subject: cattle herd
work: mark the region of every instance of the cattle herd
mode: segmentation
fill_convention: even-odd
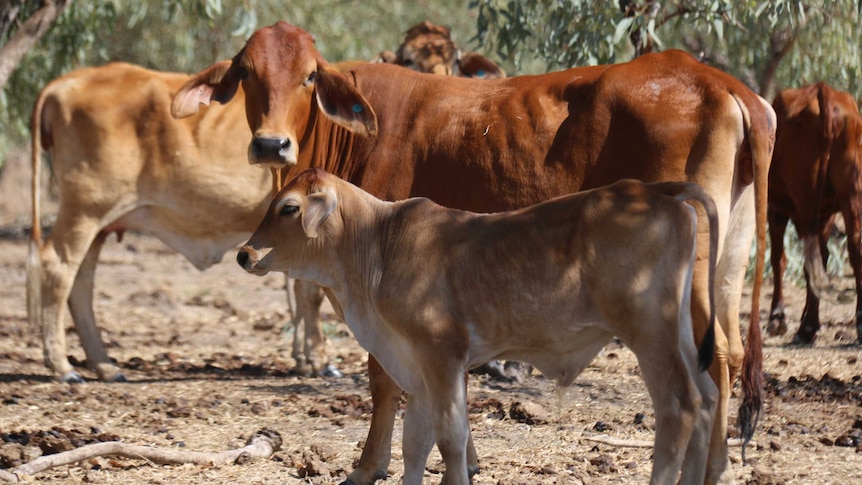
[[[105,382],[125,380],[102,343],[93,308],[94,273],[106,236],[132,230],[152,234],[203,270],[243,242],[235,260],[249,273],[283,272],[296,278],[292,320],[305,330],[296,332],[292,356],[300,373],[330,376],[339,372],[325,357],[319,314],[324,294],[367,352],[373,416],[361,456],[345,484],[367,485],[387,476],[395,417],[402,392],[408,397],[403,436],[404,484],[421,484],[430,449],[436,445],[445,463],[444,484],[468,484],[480,465],[467,418],[465,372],[498,358],[527,363],[567,387],[614,336],[634,352],[652,401],[656,424],[651,483],[726,483],[732,477],[727,438],[731,389],[739,377],[741,400],[737,421],[744,442],[752,437],[762,409],[763,379],[759,303],[768,229],[775,288],[766,331],[775,336],[788,331],[781,288],[784,266],[783,237],[791,219],[805,245],[808,298],[794,341],[811,344],[818,330],[820,295],[830,285],[825,273],[826,244],[838,212],[843,216],[857,292],[857,338],[862,343],[862,184],[862,127],[858,107],[851,97],[822,83],[781,92],[771,105],[733,77],[676,50],[642,56],[623,64],[575,68],[542,75],[509,77],[487,57],[459,51],[446,28],[424,22],[408,30],[403,45],[369,62],[328,63],[315,48],[313,35],[281,21],[255,32],[235,56],[192,75],[153,71],[122,63],[77,70],[50,82],[39,94],[32,120],[33,228],[27,264],[28,319],[41,330],[45,363],[56,379],[73,384],[84,381],[67,359],[64,319],[67,304],[90,368]],[[60,208],[49,236],[42,238],[39,184],[43,152],[50,156]],[[753,240],[756,248],[751,316],[743,346],[739,310]]]

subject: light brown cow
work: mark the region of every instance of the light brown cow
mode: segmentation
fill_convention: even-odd
[[[208,109],[187,120],[177,121],[169,115],[171,96],[189,79],[188,75],[152,71],[124,63],[114,63],[105,66],[78,70],[52,81],[40,93],[33,115],[33,242],[28,260],[28,308],[31,322],[42,330],[45,362],[59,381],[80,382],[84,379],[70,366],[66,354],[64,307],[67,302],[90,366],[103,381],[123,380],[120,370],[109,358],[100,337],[93,310],[93,280],[100,249],[109,233],[137,230],[153,234],[202,270],[220,261],[224,253],[244,241],[253,230],[273,194],[270,173],[247,164],[246,143],[250,140],[241,104]],[[56,224],[43,245],[41,236],[39,183],[43,148],[50,156],[60,199]],[[323,335],[313,313],[308,319],[301,305],[295,317],[306,321],[305,340],[295,339],[293,354],[301,371],[305,366],[331,373],[322,354]]]
[[[467,450],[469,427],[463,376],[466,370],[492,359],[513,359],[534,365],[561,386],[569,386],[614,335],[634,351],[653,403],[656,421],[652,484],[703,484],[718,389],[704,371],[713,357],[714,313],[700,353],[695,345],[691,321],[691,283],[696,252],[696,211],[681,201],[694,199],[704,205],[708,215],[710,276],[715,262],[718,242],[716,205],[698,185],[687,183],[646,184],[631,180],[559,198],[524,209],[488,215],[443,208],[422,197],[387,203],[320,169],[309,169],[295,178],[274,198],[262,222],[236,258],[242,268],[257,275],[280,270],[325,286],[358,341],[410,397],[404,423],[405,485],[421,484],[428,455],[435,441],[447,467],[442,483],[469,485]]]
[[[449,28],[424,21],[407,30],[404,40],[396,52],[385,51],[378,55],[375,61],[397,64],[419,72],[451,76],[469,77],[487,79],[494,79],[506,77],[505,71],[486,57],[476,52],[462,52],[451,37]]]
[[[796,89],[787,89],[778,94],[773,102],[778,118],[777,140],[769,177],[769,209],[768,213],[774,288],[768,330],[773,335],[784,334],[787,330],[782,288],[782,277],[786,263],[783,238],[788,221],[792,220],[800,237],[805,243],[805,271],[808,284],[807,298],[800,326],[794,337],[796,343],[812,343],[820,326],[819,317],[819,289],[825,285],[824,264],[829,253],[826,245],[835,215],[840,212],[845,220],[849,259],[854,273],[857,294],[856,323],[857,339],[862,342],[862,227],[862,120],[855,100],[847,93],[836,90],[823,83]]]
[[[219,63],[197,74],[174,98],[173,113],[179,116],[194,114],[199,103],[228,102],[241,83],[246,92],[246,115],[254,137],[249,149],[251,162],[276,166],[321,167],[383,199],[394,200],[423,195],[445,206],[480,212],[492,212],[522,207],[560,195],[607,184],[625,177],[650,181],[694,181],[703,187],[718,205],[720,241],[717,352],[710,373],[721,391],[710,453],[708,482],[715,482],[729,467],[726,438],[730,386],[742,368],[743,397],[738,421],[746,438],[751,436],[761,404],[761,346],[759,325],[749,325],[744,358],[739,323],[739,306],[752,237],[757,231],[757,257],[751,311],[757,316],[765,242],[766,183],[775,125],[774,110],[735,78],[697,62],[691,55],[675,50],[643,56],[625,64],[578,68],[543,75],[481,80],[425,75],[381,63],[360,66],[344,74],[335,72],[315,48],[313,37],[295,26],[283,22],[256,31],[230,63]],[[375,409],[371,429],[358,468],[349,476],[353,484],[368,484],[385,475],[390,456],[392,426],[400,391],[372,357],[368,366]],[[699,342],[707,328],[706,232],[702,233],[692,301],[696,337]]]

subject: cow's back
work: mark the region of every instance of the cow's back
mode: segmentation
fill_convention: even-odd
[[[154,234],[202,268],[219,261],[222,253],[254,228],[265,207],[271,187],[270,172],[247,164],[246,146],[250,136],[245,124],[242,105],[212,106],[187,119],[177,120],[170,115],[171,97],[187,79],[187,75],[154,71],[123,63],[112,63],[104,66],[77,70],[50,83],[43,89],[37,102],[34,123],[38,123],[39,145],[48,153],[59,189],[61,211],[70,214],[57,220],[67,225],[83,215],[102,218],[107,231],[135,229]]]
[[[650,55],[622,65],[572,69],[540,76],[525,76],[479,82],[454,78],[434,78],[398,71],[384,65],[370,65],[356,70],[357,85],[378,112],[379,133],[376,139],[356,141],[360,154],[351,162],[363,171],[344,170],[341,174],[378,196],[392,200],[412,196],[424,196],[444,205],[482,213],[517,208],[580,190],[605,185],[625,177],[647,181],[688,180],[700,183],[711,193],[729,194],[735,185],[737,154],[744,142],[743,116],[729,89],[739,81],[698,63],[687,54],[673,54],[671,62],[658,62]],[[392,83],[399,83],[400,96],[390,96]]]

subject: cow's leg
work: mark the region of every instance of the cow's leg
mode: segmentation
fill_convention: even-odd
[[[433,446],[436,437],[432,414],[427,395],[409,395],[404,418],[402,449],[404,461],[404,468],[403,485],[409,485],[413,484],[418,485],[422,484],[427,458]]]
[[[696,356],[691,355],[694,368],[688,367],[685,356],[664,346],[661,351],[637,345],[634,349],[648,390],[652,399],[656,422],[653,469],[650,483],[655,484],[675,483],[686,459],[685,472],[680,483],[687,484],[703,484],[705,475],[714,401],[705,405],[699,387],[695,382],[694,375],[697,371]],[[697,443],[690,442],[696,437]],[[669,342],[663,339],[665,346]]]
[[[39,251],[39,275],[32,275],[40,280],[40,301],[32,311],[31,320],[36,321],[41,326],[43,342],[43,353],[46,364],[59,381],[74,383],[83,382],[83,378],[73,369],[67,358],[67,348],[65,332],[65,308],[79,269],[89,250],[91,244],[99,230],[97,222],[92,220],[72,219],[64,213],[62,207],[51,235]],[[93,346],[101,346],[101,340]]]
[[[734,481],[730,465],[727,438],[729,401],[731,393],[731,385],[740,373],[744,350],[741,337],[739,312],[746,271],[755,230],[754,217],[754,191],[749,186],[741,196],[731,211],[719,260],[716,269],[715,292],[717,321],[715,358],[708,372],[720,391],[711,440],[706,483],[730,483]],[[696,295],[693,288],[693,315],[695,326],[695,334],[698,344],[705,330],[703,315],[695,317],[695,311],[702,312],[706,307],[705,292],[701,289]],[[699,260],[700,269],[696,270],[695,279],[701,274],[705,274],[705,263]],[[697,247],[709,247],[700,240]],[[697,224],[700,238],[701,227],[705,224]],[[750,320],[759,325],[757,316]]]
[[[691,310],[701,305],[692,305],[694,296],[689,288],[696,288],[698,283],[708,282],[701,273],[694,277],[693,271],[677,279],[665,278],[665,286],[651,288],[652,294],[641,300],[638,308],[639,322],[632,322],[623,317],[615,321],[613,316],[609,321],[614,332],[635,354],[653,404],[656,426],[651,484],[677,483],[702,485],[706,477],[714,416],[717,407],[718,389],[706,373],[700,371],[693,320],[697,314]]]
[[[107,235],[101,232],[93,241],[79,269],[68,301],[70,312],[78,334],[87,357],[87,366],[96,372],[100,380],[108,382],[122,382],[126,380],[119,369],[109,357],[102,342],[99,329],[96,324],[93,308],[94,281],[97,262],[103,244]]]
[[[766,328],[767,333],[772,336],[784,335],[787,331],[785,308],[783,297],[783,277],[787,261],[784,249],[784,236],[789,219],[787,215],[771,207],[768,211],[768,227],[770,239],[770,259],[773,276],[773,295],[771,304],[769,321]]]
[[[805,272],[806,286],[806,302],[802,314],[800,326],[793,338],[793,343],[807,345],[813,342],[820,327],[819,311],[820,299],[811,289],[808,272]],[[834,220],[834,216],[825,221],[820,230],[819,241],[823,267],[827,266],[829,254],[828,247],[828,240]]]
[[[373,407],[370,429],[357,467],[349,476],[344,485],[372,485],[376,479],[385,479],[391,458],[391,444],[395,418],[401,399],[402,391],[386,372],[382,368],[373,356],[369,354],[368,361],[369,382]]]
[[[296,297],[296,336],[302,333],[302,351],[299,350],[296,337],[294,346],[294,358],[297,364],[297,371],[304,375],[319,375],[325,362],[324,345],[324,338],[319,316],[320,310],[324,295],[319,286],[303,280],[295,280],[294,289]]]
[[[842,212],[844,220],[847,239],[848,256],[854,275],[857,296],[855,316],[855,321],[857,337],[857,342],[862,343],[862,194],[857,190],[856,194],[851,198],[850,203]]]

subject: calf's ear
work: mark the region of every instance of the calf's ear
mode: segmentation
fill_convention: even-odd
[[[318,68],[315,84],[315,92],[318,105],[322,112],[335,123],[357,134],[368,137],[373,137],[377,135],[378,126],[377,117],[372,107],[357,89],[343,74],[328,66]]]
[[[174,118],[179,119],[198,113],[200,104],[209,105],[212,99],[224,104],[231,100],[235,94],[241,79],[231,71],[232,61],[221,61],[194,75],[185,83],[173,97],[171,108],[171,113]]]
[[[324,189],[319,192],[313,193],[307,196],[305,205],[302,216],[302,227],[308,238],[317,238],[320,227],[324,221],[334,210],[337,204],[337,198],[335,192],[330,189]]]

